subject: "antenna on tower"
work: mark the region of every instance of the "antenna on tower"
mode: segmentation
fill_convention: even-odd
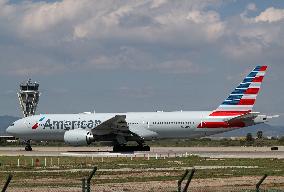
[[[39,90],[39,84],[35,82],[33,83],[32,84],[31,79],[27,80],[29,81],[20,84],[20,89],[18,93],[17,92],[20,104],[24,117],[31,116],[35,114],[36,108],[39,101],[39,98],[40,94],[38,88]]]

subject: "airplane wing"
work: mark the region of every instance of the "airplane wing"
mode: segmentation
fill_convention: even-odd
[[[111,138],[121,144],[125,143],[128,141],[136,141],[141,146],[144,142],[144,137],[151,136],[155,136],[158,134],[144,129],[138,129],[134,132],[129,130],[128,124],[126,120],[126,115],[117,115],[105,121],[91,130],[93,135],[99,137],[99,138],[106,137]]]
[[[94,135],[106,135],[110,134],[121,135],[128,134],[130,133],[126,120],[126,115],[117,115],[105,121],[91,130]]]

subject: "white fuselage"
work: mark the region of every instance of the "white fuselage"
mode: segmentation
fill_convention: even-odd
[[[140,136],[146,140],[156,139],[179,138],[195,138],[207,136],[236,129],[237,128],[198,128],[198,125],[207,119],[210,111],[180,111],[176,112],[139,112],[117,113],[100,113],[92,114],[94,113],[70,114],[47,114],[37,115],[21,119],[17,121],[7,129],[7,132],[18,138],[26,140],[33,139],[31,140],[46,141],[53,140],[64,141],[64,133],[69,130],[81,128],[89,130],[96,129],[96,126],[116,115],[126,115],[126,119],[130,131]]]

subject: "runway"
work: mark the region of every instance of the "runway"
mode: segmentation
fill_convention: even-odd
[[[64,156],[87,157],[126,157],[124,156],[133,157],[158,158],[173,157],[185,157],[195,155],[202,157],[217,158],[273,158],[284,159],[284,146],[280,146],[278,151],[271,151],[271,147],[152,147],[150,152],[134,152],[122,153],[112,152],[112,147],[33,147],[33,151],[29,152],[25,151],[23,147],[0,147],[0,156]]]

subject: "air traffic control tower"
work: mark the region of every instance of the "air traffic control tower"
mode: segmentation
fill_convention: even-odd
[[[24,117],[31,116],[35,114],[36,108],[39,101],[39,98],[40,94],[38,88],[39,90],[39,84],[35,82],[33,83],[32,83],[30,78],[27,82],[23,83],[20,84],[20,89],[18,93],[17,92],[20,104]]]

